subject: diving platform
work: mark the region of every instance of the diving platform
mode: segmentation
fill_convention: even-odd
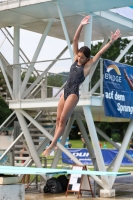
[[[73,112],[75,114],[77,113],[84,114],[83,111],[83,106],[88,106],[90,107],[93,118],[94,121],[101,122],[129,122],[129,119],[125,118],[117,118],[108,116],[105,116],[104,111],[103,101],[103,97],[99,96],[93,96],[87,95],[84,97],[80,97],[79,101]],[[47,98],[45,99],[27,99],[15,100],[9,101],[9,108],[14,110],[14,109],[33,110],[40,109],[49,112],[56,112],[59,99],[57,98]]]
[[[110,11],[111,9],[129,6],[132,6],[132,0],[128,0],[128,2],[119,0],[111,2],[106,2],[103,0],[82,0],[84,1],[78,0],[47,0],[9,0],[11,1],[5,0],[1,0],[0,5],[0,28],[7,27],[18,26],[23,29],[42,34],[49,20],[53,21],[53,24],[50,30],[48,35],[57,38],[61,39],[66,40],[65,36],[62,29],[62,19],[60,18],[60,14],[59,10],[60,8],[63,15],[68,32],[70,41],[72,41],[76,29],[79,23],[84,16],[88,14],[93,14],[93,21],[92,40],[100,40],[108,36],[110,36],[110,32],[120,28],[123,37],[132,36],[133,22],[130,20]],[[80,41],[84,41],[84,30],[81,34]]]

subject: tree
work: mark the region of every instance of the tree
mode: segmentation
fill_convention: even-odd
[[[47,85],[50,86],[61,87],[63,84],[62,77],[59,75],[51,75],[47,77]]]
[[[115,41],[111,47],[102,55],[102,58],[111,60],[115,61],[115,60],[125,48],[130,42],[131,41],[126,38],[123,39],[119,38],[119,39]],[[123,57],[120,61],[120,63],[124,63],[126,64],[133,65],[133,45]],[[95,45],[91,45],[91,53],[93,57],[100,49],[100,47],[102,44],[103,43],[99,42]]]
[[[9,108],[8,106],[0,96],[0,123],[1,125],[12,112]]]

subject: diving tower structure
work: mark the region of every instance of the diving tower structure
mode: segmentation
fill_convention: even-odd
[[[90,24],[86,26],[81,34],[80,41],[85,43],[84,45],[91,47],[91,41],[96,40],[103,40],[102,46],[106,44],[109,39],[111,30],[112,32],[119,28],[121,32],[122,37],[126,37],[133,36],[133,21],[109,10],[133,5],[132,0],[125,1],[121,0],[106,2],[103,0],[58,0],[54,1],[48,0],[24,0],[8,1],[9,0],[0,2],[0,29],[7,31],[7,27],[14,27],[13,46],[13,64],[9,64],[5,58],[0,54],[0,67],[6,83],[11,100],[8,100],[9,108],[13,110],[17,117],[23,132],[15,139],[13,143],[0,158],[1,160],[7,152],[13,147],[18,140],[23,136],[28,145],[29,157],[25,166],[29,166],[33,161],[38,168],[42,167],[39,156],[53,138],[55,123],[52,119],[53,127],[49,132],[37,121],[43,112],[48,113],[51,118],[51,113],[56,112],[59,98],[59,92],[62,92],[65,82],[56,94],[49,97],[47,95],[47,75],[54,65],[57,65],[67,63],[68,67],[68,72],[73,59],[73,53],[71,45],[77,27],[84,16],[91,15],[91,19]],[[104,171],[111,169],[116,172],[118,171],[124,154],[129,160],[133,162],[133,159],[127,154],[125,152],[133,131],[133,120],[118,118],[107,117],[104,115],[103,100],[103,59],[100,59],[98,63],[94,66],[89,75],[80,88],[81,95],[78,103],[67,123],[61,142],[57,144],[58,148],[51,167],[56,169],[62,150],[77,164],[82,165],[82,163],[67,150],[64,146],[66,139],[68,136],[75,119],[86,142],[86,145],[92,159],[93,164],[97,162],[97,170]],[[31,61],[27,60],[23,62],[20,62],[20,50],[22,54],[20,47],[20,43],[21,39],[20,34],[20,28],[42,34],[33,57]],[[116,143],[112,141],[97,127],[95,127],[94,121],[115,122],[129,122],[129,123],[121,148]],[[58,38],[67,41],[67,47],[54,59],[43,61],[37,61],[38,57],[45,42],[47,36]],[[100,148],[97,133],[99,134],[116,147],[119,151],[118,155],[111,165],[106,169]],[[115,180],[115,177],[99,176],[92,175],[92,178],[104,189],[111,190]],[[34,144],[30,132],[30,127],[32,123],[45,138],[36,148]],[[99,79],[95,85],[91,88],[91,80],[98,65],[100,66],[99,75]],[[118,63],[124,55],[133,44],[133,39],[116,60]],[[90,145],[90,141],[88,137],[82,120],[86,120],[93,147]],[[38,71],[36,67],[40,63],[45,66],[43,71]],[[71,58],[62,58],[62,56],[68,49]],[[29,84],[29,79],[33,74],[36,78],[34,82]],[[37,114],[34,118],[29,113],[36,110]],[[25,73],[24,79],[21,80],[22,73]],[[26,119],[31,123],[28,126]],[[96,92],[99,87],[99,93]],[[41,93],[39,97],[38,91]],[[43,176],[45,180],[47,178]]]

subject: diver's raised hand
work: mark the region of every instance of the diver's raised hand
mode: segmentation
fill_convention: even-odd
[[[80,24],[85,25],[90,23],[89,20],[91,16],[89,15],[84,18],[82,20]]]

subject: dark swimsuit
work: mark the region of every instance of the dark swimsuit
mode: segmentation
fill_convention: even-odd
[[[84,66],[82,65],[79,66],[77,63],[77,61],[75,61],[72,65],[70,69],[70,73],[66,84],[64,88],[64,99],[66,100],[68,96],[72,94],[76,94],[79,100],[79,85],[85,80],[84,73]]]

